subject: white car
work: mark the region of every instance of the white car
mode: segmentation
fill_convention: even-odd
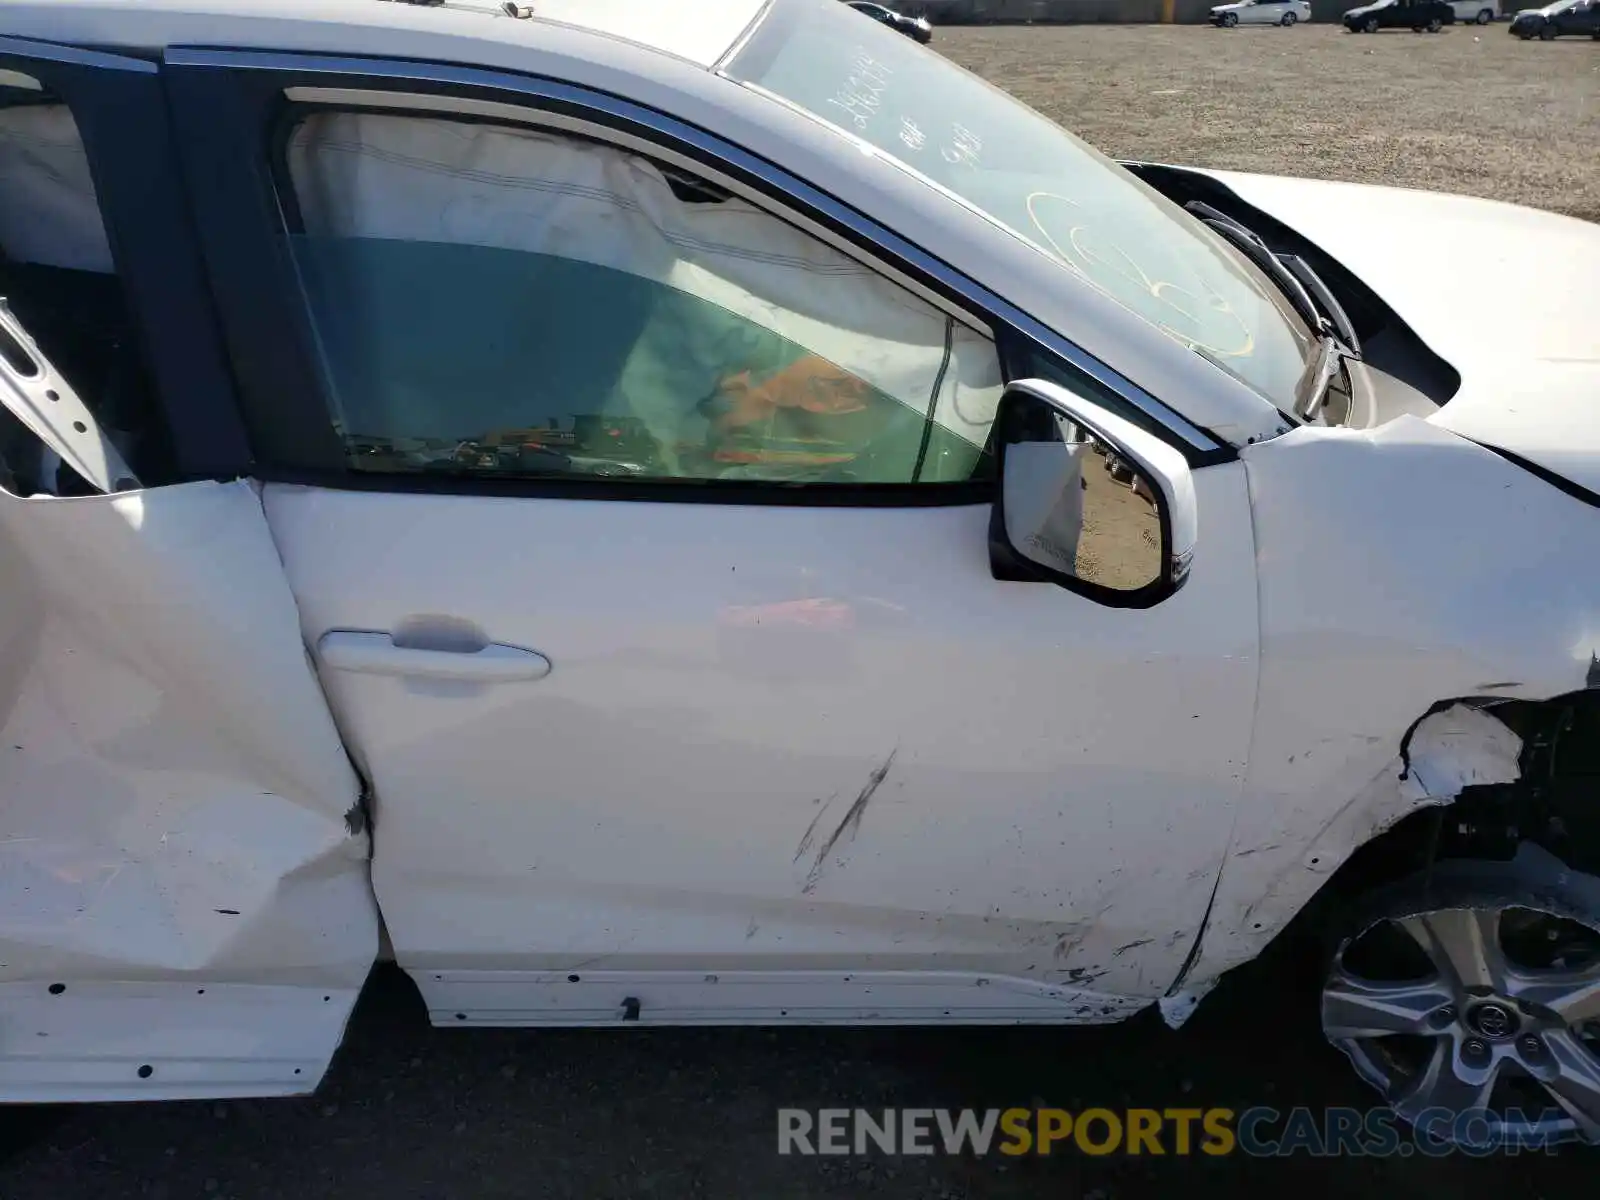
[[[1214,6],[1209,11],[1209,22],[1218,27],[1232,27],[1242,24],[1261,24],[1290,26],[1311,20],[1311,6],[1308,0],[1240,0],[1240,2]]]
[[[6,490],[0,497],[0,1101],[89,1101],[302,1093],[317,1086],[380,952],[410,972],[438,1025],[1113,1022],[1155,1004],[1177,1025],[1221,976],[1294,926],[1329,938],[1323,1028],[1399,1111],[1447,1139],[1467,1127],[1593,1139],[1600,1128],[1600,831],[1593,806],[1600,730],[1600,227],[1492,202],[1405,190],[1112,162],[1025,107],[834,0],[544,0],[527,10],[332,0],[0,0],[0,369]],[[1492,303],[1502,326],[1488,339],[1459,312]]]
[[[1499,0],[1449,0],[1458,22],[1470,22],[1482,25],[1489,24],[1502,16]]]

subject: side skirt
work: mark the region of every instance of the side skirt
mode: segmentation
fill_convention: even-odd
[[[1149,999],[1117,996],[1012,977],[988,976],[963,972],[693,971],[410,971],[437,1026],[604,1026],[626,1024],[678,1025],[959,1024],[1108,1024],[1123,1020],[1152,1003]]]

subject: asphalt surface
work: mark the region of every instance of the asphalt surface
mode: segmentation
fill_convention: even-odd
[[[1069,1200],[1229,1196],[1264,1187],[1305,1200],[1361,1194],[1517,1200],[1593,1195],[1600,1154],[1583,1151],[1480,1158],[1150,1155],[1093,1157],[1071,1150],[1046,1157],[796,1158],[776,1154],[778,1107],[1278,1107],[1370,1106],[1376,1100],[1317,1035],[1312,965],[1300,947],[1285,947],[1229,978],[1182,1031],[1170,1033],[1152,1011],[1122,1026],[1101,1029],[432,1031],[409,981],[391,968],[376,972],[333,1069],[317,1096],[295,1100],[0,1110],[0,1200],[249,1198],[664,1197],[856,1198],[1059,1197]],[[1331,29],[1049,28],[940,31],[935,43],[1116,155],[1469,191],[1600,220],[1600,48],[1588,41],[1522,44],[1496,27],[1353,38]]]

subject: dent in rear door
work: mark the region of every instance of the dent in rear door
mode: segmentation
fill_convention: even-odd
[[[309,1090],[323,1074],[377,950],[376,913],[367,878],[368,837],[356,817],[360,789],[299,642],[297,614],[254,490],[247,483],[198,483],[113,496],[0,498],[0,723],[0,1100],[148,1098],[266,1094]]]

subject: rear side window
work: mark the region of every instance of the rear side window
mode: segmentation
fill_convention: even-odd
[[[112,257],[84,144],[69,106],[28,77],[0,71],[0,295],[38,347],[84,401],[121,452],[147,481],[170,473],[170,454],[162,422],[155,417],[151,384]],[[30,433],[1,410],[4,446],[0,450],[13,474],[12,486],[23,490],[82,491],[76,478],[55,478],[48,463],[41,463]]]
[[[838,250],[703,179],[611,146],[519,127],[390,114],[326,112],[306,116],[289,135],[286,163],[292,193],[291,240],[319,346],[335,426],[357,470],[668,480],[748,480],[811,484],[955,484],[986,477],[991,465],[985,448],[1002,381],[993,341]]]

